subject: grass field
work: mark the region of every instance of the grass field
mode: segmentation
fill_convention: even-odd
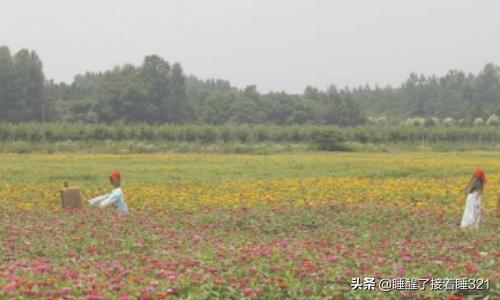
[[[326,153],[295,153],[274,155],[170,154],[120,155],[92,154],[0,154],[0,252],[0,298],[105,299],[158,299],[170,298],[197,299],[257,298],[262,299],[324,299],[421,298],[442,299],[458,293],[452,291],[432,290],[404,292],[352,291],[350,285],[352,277],[399,278],[489,278],[490,291],[478,291],[462,297],[498,297],[500,242],[498,235],[499,220],[493,213],[500,188],[500,152],[484,152]],[[80,187],[85,199],[109,190],[106,176],[112,169],[121,169],[123,186],[131,214],[125,218],[107,210],[86,209],[78,212],[61,212],[58,193],[64,180]],[[479,231],[463,232],[458,228],[464,204],[462,189],[476,167],[485,168],[489,178],[483,201],[483,224]]]

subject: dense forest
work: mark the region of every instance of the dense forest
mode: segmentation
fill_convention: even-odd
[[[123,65],[104,72],[77,74],[72,83],[58,83],[47,79],[43,72],[43,64],[36,52],[24,49],[12,54],[8,47],[0,47],[0,122],[18,123],[23,122],[147,123],[154,124],[164,123],[177,124],[272,124],[279,125],[302,124],[318,124],[335,125],[344,127],[364,124],[368,122],[383,122],[397,124],[408,121],[430,125],[445,121],[450,124],[472,124],[479,125],[483,123],[498,124],[495,114],[500,115],[500,67],[489,63],[476,75],[454,70],[441,77],[412,74],[401,86],[340,88],[333,85],[324,89],[308,86],[302,94],[288,94],[284,92],[259,93],[255,84],[241,89],[236,88],[227,81],[219,79],[202,80],[194,76],[187,76],[179,63],[171,63],[156,55],[146,56],[141,65]]]

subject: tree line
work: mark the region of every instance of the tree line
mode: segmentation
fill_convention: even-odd
[[[269,124],[282,125],[303,124],[334,125],[344,127],[361,125],[376,119],[382,119],[389,123],[399,123],[409,118],[448,118],[462,119],[471,124],[478,118],[488,119],[492,114],[500,114],[500,68],[489,63],[476,75],[453,70],[441,77],[410,74],[409,78],[399,87],[364,86],[353,88],[339,88],[333,85],[323,89],[307,86],[302,94],[290,94],[282,92],[259,93],[255,84],[241,89],[234,87],[227,80],[215,79],[202,80],[194,76],[187,76],[179,63],[171,63],[156,55],[146,56],[140,65],[125,64],[103,72],[90,72],[76,75],[71,83],[57,83],[44,77],[42,62],[36,52],[24,49],[12,54],[8,47],[0,47],[0,122],[65,122],[98,123],[200,124],[220,125],[225,124]]]

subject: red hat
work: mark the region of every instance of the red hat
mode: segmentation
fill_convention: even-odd
[[[109,178],[114,179],[121,180],[121,176],[119,171],[117,170],[113,171],[109,176]]]
[[[480,169],[477,169],[474,173],[473,175],[474,177],[478,177],[482,180],[480,181],[486,182],[487,180],[484,170]]]

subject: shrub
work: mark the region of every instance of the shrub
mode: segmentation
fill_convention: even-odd
[[[368,124],[376,125],[380,125],[382,126],[387,125],[388,121],[386,117],[384,116],[380,117],[369,117],[367,118]]]
[[[473,122],[473,125],[476,127],[484,125],[484,120],[481,118],[480,117],[476,118]]]
[[[318,150],[325,151],[351,151],[351,149],[344,144],[343,145],[344,139],[342,135],[339,131],[335,130],[328,130],[320,132],[314,139],[314,144],[317,146]]]
[[[455,125],[455,120],[453,118],[449,117],[446,118],[442,120],[444,121],[442,122],[443,126],[447,127],[451,127]]]
[[[409,126],[416,126],[416,127],[420,126],[424,126],[426,121],[426,119],[420,118],[411,118],[406,120],[405,124]]]
[[[494,114],[492,115],[488,118],[488,119],[486,123],[489,126],[498,126],[500,123],[499,117],[495,114]]]
[[[469,125],[469,122],[465,119],[460,119],[458,122],[458,123],[461,127],[465,127],[465,126]]]
[[[387,125],[388,121],[386,117],[380,117],[376,119],[376,123],[379,125]]]
[[[425,118],[424,125],[426,127],[432,127],[438,125],[438,124],[435,119],[436,118],[427,118],[426,120]]]

